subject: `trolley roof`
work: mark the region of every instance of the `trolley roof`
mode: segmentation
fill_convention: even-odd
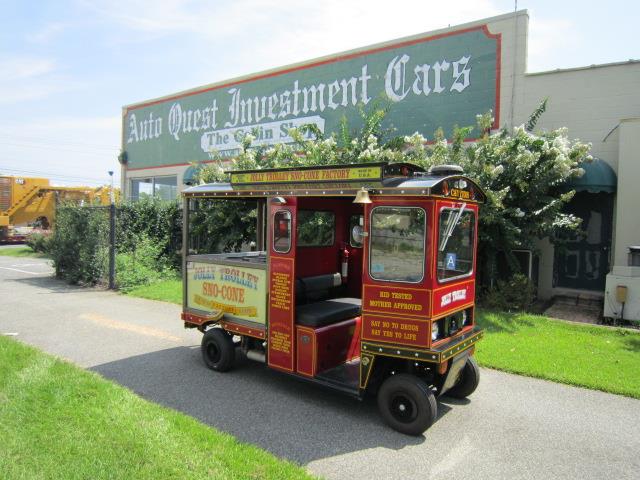
[[[235,198],[279,196],[355,196],[357,192],[363,188],[373,195],[434,196],[483,203],[486,199],[484,192],[474,181],[462,174],[459,167],[441,166],[427,173],[421,167],[408,163],[368,163],[358,164],[233,171],[227,172],[230,176],[230,182],[205,184],[191,187],[183,191],[184,197],[228,197]]]

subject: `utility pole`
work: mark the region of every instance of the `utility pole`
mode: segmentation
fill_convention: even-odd
[[[115,236],[116,218],[115,220],[116,212],[115,207],[114,184],[113,175],[115,171],[108,171],[111,180],[110,201],[110,218],[109,241],[109,289],[115,289]]]

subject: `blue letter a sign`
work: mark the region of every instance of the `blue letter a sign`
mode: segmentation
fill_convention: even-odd
[[[456,254],[454,253],[447,253],[446,256],[446,269],[449,270],[455,270],[456,268]]]

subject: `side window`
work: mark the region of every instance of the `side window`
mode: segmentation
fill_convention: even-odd
[[[334,244],[335,228],[335,215],[333,212],[323,211],[299,210],[297,218],[297,247],[313,247],[330,246]]]
[[[283,253],[289,252],[291,247],[291,213],[287,210],[276,211],[274,215],[273,228],[273,248],[276,252]]]
[[[371,215],[369,269],[369,275],[376,280],[418,283],[424,278],[426,213],[422,208],[412,207],[375,207]]]
[[[350,241],[351,247],[361,248],[363,245],[364,218],[362,214],[351,215],[349,223]]]
[[[473,252],[475,221],[475,215],[472,211],[464,210],[464,206],[459,209],[449,208],[442,209],[440,213],[439,226],[437,276],[439,281],[447,281],[452,279],[469,275],[473,268]]]

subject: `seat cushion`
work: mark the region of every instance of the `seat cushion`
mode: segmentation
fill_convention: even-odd
[[[302,305],[296,307],[296,323],[300,325],[317,328],[339,322],[360,315],[361,309],[361,300],[356,298],[336,298],[333,299]]]
[[[307,277],[297,278],[295,283],[296,303],[300,304],[320,301],[328,298],[332,289],[341,285],[342,281],[340,273],[334,273]]]

